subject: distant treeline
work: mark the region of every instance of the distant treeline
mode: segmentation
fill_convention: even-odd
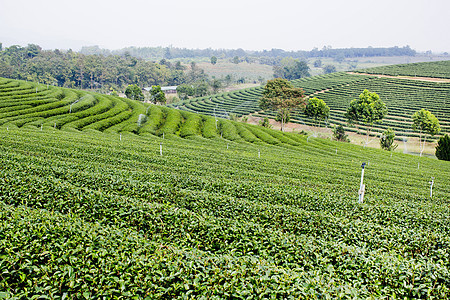
[[[90,46],[81,48],[81,53],[86,54],[121,55],[128,53],[132,56],[148,60],[172,59],[183,58],[191,58],[210,57],[215,56],[219,58],[232,58],[236,57],[243,58],[259,58],[261,63],[269,62],[270,64],[278,58],[279,59],[287,57],[291,57],[297,59],[303,59],[319,57],[341,58],[362,57],[391,56],[416,56],[416,51],[407,46],[401,47],[377,48],[370,47],[366,48],[350,48],[334,49],[330,47],[325,47],[320,50],[316,47],[310,51],[285,51],[281,49],[275,49],[259,51],[251,51],[240,49],[233,49],[229,50],[225,49],[192,49],[169,47],[129,47],[118,50],[112,50],[102,49],[97,46]]]
[[[111,88],[122,90],[129,84],[136,84],[142,87],[154,85],[177,85],[202,81],[208,79],[204,71],[193,64],[189,68],[179,63],[170,63],[163,60],[159,63],[150,62],[143,59],[134,57],[128,53],[121,55],[88,55],[72,51],[50,50],[42,50],[39,45],[30,44],[26,47],[14,45],[0,50],[0,77],[25,80],[64,87],[88,89],[101,89],[106,90]]]

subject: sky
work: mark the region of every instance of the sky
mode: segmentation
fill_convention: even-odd
[[[25,46],[31,43],[40,45],[43,49],[67,49],[80,50],[82,46],[94,46],[113,50],[131,46],[144,47],[169,46],[194,49],[220,49],[269,50],[273,48],[287,50],[308,50],[329,46],[333,48],[409,46],[417,51],[450,52],[450,0],[296,0],[227,0],[223,1],[205,0],[129,0],[125,1],[109,0],[0,0],[0,40],[5,48],[15,44]]]

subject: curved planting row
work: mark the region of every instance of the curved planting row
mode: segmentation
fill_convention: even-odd
[[[428,298],[447,299],[450,295],[449,261],[450,255],[449,191],[450,169],[446,162],[421,157],[421,169],[417,171],[417,157],[373,149],[363,149],[354,145],[313,138],[309,142],[303,137],[219,119],[218,126],[227,136],[242,140],[266,140],[268,144],[226,143],[220,139],[168,139],[164,141],[164,156],[158,152],[161,138],[151,135],[143,137],[128,134],[123,141],[113,135],[83,134],[61,131],[0,129],[0,290],[4,298],[34,299],[43,298],[93,299],[128,298],[159,298],[163,299],[206,298],[248,299],[385,298],[419,299]],[[178,123],[174,130],[189,134],[189,127],[210,130],[214,119],[151,105],[148,116],[160,116],[160,125],[166,118]],[[357,203],[361,161],[371,160],[365,174],[366,193],[364,203]],[[428,179],[435,175],[434,198],[429,197]],[[300,148],[270,146],[280,140]]]
[[[169,137],[180,137],[184,138],[201,137],[210,139],[219,137],[232,141],[237,140],[246,141],[252,143],[279,145],[286,143],[292,145],[291,140],[283,134],[278,134],[274,137],[256,126],[227,121],[223,119],[192,113],[187,111],[149,104],[123,98],[74,90],[44,86],[18,81],[3,79],[0,82],[0,124],[8,128],[18,127],[31,128],[43,130],[86,131],[98,131],[111,134],[128,133]],[[227,101],[236,101],[236,95],[240,95],[250,103],[255,103],[250,100],[257,95],[258,91],[243,91],[230,96],[224,95],[212,98],[205,98],[200,102],[192,102],[198,112],[203,107],[216,106]],[[241,104],[239,108],[225,106],[229,111],[242,112],[251,106]],[[215,112],[217,117],[224,116],[226,110],[218,108]]]
[[[438,61],[436,62],[428,62],[414,63],[395,65],[383,66],[360,70],[355,72],[374,74],[390,75],[393,76],[413,76],[424,77],[443,78],[450,79],[450,61]]]
[[[442,129],[441,133],[450,132],[450,108],[449,104],[450,94],[450,83],[442,83],[394,78],[380,78],[373,76],[356,75],[344,73],[334,73],[325,75],[299,79],[292,81],[293,85],[304,89],[307,96],[314,96],[323,99],[330,108],[330,118],[321,125],[326,126],[337,124],[344,125],[348,131],[357,131],[358,129],[347,125],[345,114],[350,101],[358,97],[361,92],[365,89],[378,93],[383,101],[387,104],[388,114],[381,124],[374,124],[373,132],[381,132],[389,127],[393,128],[397,135],[406,137],[419,135],[411,129],[411,115],[422,108],[429,110],[439,119]],[[275,118],[277,112],[269,111],[261,111],[258,106],[262,91],[262,87],[248,89],[214,95],[215,96],[191,99],[175,104],[177,108],[223,118],[228,118],[231,112],[239,116],[251,114],[257,116]],[[310,126],[314,123],[301,111],[294,111],[291,116],[291,122]],[[437,64],[421,64],[421,68],[434,68]],[[365,130],[365,126],[360,126],[360,130]]]

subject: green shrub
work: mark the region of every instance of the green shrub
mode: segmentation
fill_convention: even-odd
[[[448,134],[444,134],[446,135],[442,137],[441,136],[436,147],[436,151],[435,154],[438,159],[443,160],[450,161],[450,138]]]

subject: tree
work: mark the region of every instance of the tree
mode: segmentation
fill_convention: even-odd
[[[194,87],[195,92],[195,96],[201,97],[207,95],[208,95],[209,85],[204,81],[200,81],[202,82],[197,82]]]
[[[265,86],[264,85],[263,95],[260,100],[259,105],[262,110],[276,110],[287,109],[285,111],[290,113],[293,109],[303,107],[305,102],[304,97],[304,93],[302,89],[298,88],[294,88],[288,80],[280,78],[276,78],[278,79],[269,80]],[[284,118],[281,118],[281,130],[284,131]]]
[[[282,108],[280,109],[279,109],[276,116],[275,121],[280,122],[281,122],[282,126],[281,130],[284,131],[283,124],[285,124],[289,122],[290,120],[290,111],[286,108]]]
[[[345,134],[345,131],[343,126],[342,125],[338,125],[333,127],[333,136],[335,140],[340,141],[346,142],[350,142],[350,141],[347,134]]]
[[[376,93],[370,92],[366,89],[360,94],[358,99],[355,99],[351,101],[349,106],[345,115],[347,119],[349,124],[355,124],[357,125],[362,124],[366,126],[367,135],[366,139],[365,146],[369,143],[369,138],[370,132],[374,123],[381,123],[383,118],[387,115],[387,108],[385,104]]]
[[[319,99],[315,97],[313,98],[309,98],[307,104],[305,108],[305,114],[310,118],[314,119],[314,123],[315,127],[320,127],[320,122],[323,121],[329,117],[329,115],[330,109],[322,99]],[[319,124],[317,124],[317,121],[319,121]]]
[[[212,65],[215,65],[217,62],[217,57],[216,56],[212,56],[210,60]]]
[[[195,92],[193,85],[183,84],[181,85],[180,85],[176,88],[177,92],[182,100],[184,100],[188,98],[190,96],[194,96]]]
[[[235,56],[232,61],[234,64],[239,64],[240,61],[238,56]]]
[[[125,91],[125,94],[127,98],[135,100],[143,100],[144,98],[141,88],[140,88],[135,84],[131,85],[128,85]]]
[[[438,159],[443,160],[450,161],[450,137],[448,134],[444,134],[446,135],[442,137],[441,136],[436,147],[436,151],[435,154]]]
[[[309,77],[310,75],[309,71],[310,69],[305,61],[301,61],[297,59],[287,58],[281,59],[280,65],[273,67],[274,73],[274,77],[278,77],[290,80],[299,79],[305,77]]]
[[[317,68],[318,68],[322,67],[322,61],[319,59],[318,59],[314,61],[313,66]]]
[[[425,147],[426,139],[426,134],[432,135],[432,136],[440,132],[440,127],[438,119],[430,112],[424,109],[421,109],[413,114],[412,119],[413,120],[412,129],[417,132],[419,132],[419,143],[420,155],[421,157]],[[424,139],[422,141],[422,135],[424,135]]]
[[[222,87],[222,81],[221,81],[217,79],[213,79],[211,83],[211,87],[212,87],[214,93],[217,93]]]
[[[381,148],[388,151],[392,151],[396,149],[398,146],[398,144],[394,144],[395,134],[394,130],[390,128],[388,128],[388,129],[384,131],[380,139],[380,144]]]
[[[157,86],[152,86],[150,93],[152,102],[156,104],[157,103],[165,104],[166,102],[166,98],[164,93],[159,85],[155,85]]]
[[[326,74],[333,73],[337,71],[335,66],[333,65],[327,65],[323,67],[323,71],[325,75]]]

